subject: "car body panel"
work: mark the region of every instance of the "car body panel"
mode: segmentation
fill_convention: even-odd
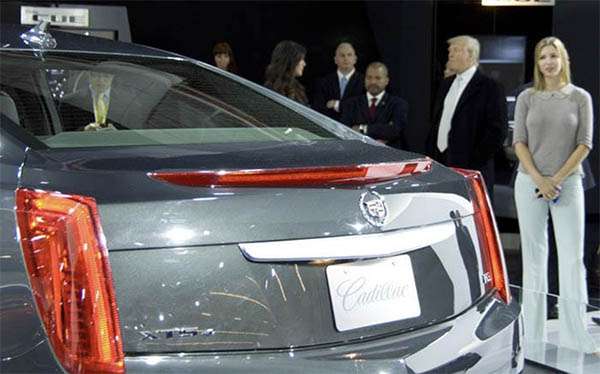
[[[416,198],[407,199],[406,191],[413,193],[426,192],[455,194],[468,202],[468,191],[461,176],[442,167],[434,166],[432,172],[397,179],[391,182],[371,186],[370,190],[378,192],[388,200],[388,205],[395,208],[386,226],[379,228],[369,225],[362,217],[359,203],[363,188],[334,187],[330,188],[273,188],[269,189],[247,188],[214,188],[178,186],[150,179],[148,173],[156,170],[185,171],[225,169],[244,169],[340,165],[360,162],[369,163],[389,162],[397,158],[399,153],[389,148],[377,147],[357,141],[329,141],[310,144],[219,145],[198,147],[188,146],[173,150],[166,146],[136,147],[121,150],[87,149],[70,151],[62,150],[47,150],[33,151],[23,169],[22,186],[32,188],[42,188],[69,194],[92,195],[98,201],[109,250],[245,242],[362,234],[431,224],[451,220],[450,211],[456,208],[464,216],[472,213],[466,208],[456,205],[440,205],[440,201],[434,201],[428,208],[422,200],[416,205]],[[161,218],[142,213],[146,211],[161,211]],[[175,235],[187,231],[197,233],[189,237]],[[313,158],[292,158],[297,154],[308,154]],[[313,219],[316,210],[322,215],[318,220]],[[115,184],[131,187],[115,189]],[[257,219],[257,212],[267,212]],[[412,157],[409,152],[399,157]],[[236,226],[236,230],[229,230],[230,225]]]
[[[260,264],[246,261],[237,246],[230,245],[112,252],[111,259],[118,300],[123,300],[120,304],[120,316],[123,327],[124,349],[128,352],[186,352],[198,350],[223,350],[232,346],[242,350],[255,349],[273,349],[348,342],[361,338],[411,329],[444,320],[463,311],[472,304],[469,289],[454,287],[449,275],[457,277],[463,264],[458,256],[444,256],[451,244],[442,242],[430,249],[423,249],[409,253],[420,299],[421,312],[418,317],[341,333],[333,326],[330,299],[324,265],[307,263],[289,264]],[[152,294],[143,291],[152,288]],[[187,330],[180,333],[177,329]]]
[[[154,373],[167,372],[190,373],[205,370],[212,372],[243,373],[285,372],[294,373],[432,373],[449,372],[498,373],[521,373],[523,369],[523,350],[519,343],[523,333],[520,320],[520,309],[515,300],[509,307],[490,296],[480,300],[477,304],[455,319],[412,332],[399,335],[365,340],[353,344],[333,345],[308,349],[294,349],[223,353],[156,354],[150,355],[128,356],[125,362],[129,371]],[[495,324],[490,338],[481,340],[474,337],[476,333],[472,326],[481,326],[503,317],[508,317],[505,324]]]
[[[21,134],[10,132],[5,125],[9,119],[2,115],[0,119],[2,126],[0,130],[0,262],[0,353],[1,361],[0,370],[4,372],[21,372],[34,370],[40,372],[61,372],[60,367],[57,363],[48,344],[45,332],[37,313],[24,263],[16,229],[15,212],[15,191],[19,184],[22,168],[26,158],[28,145],[22,141]]]

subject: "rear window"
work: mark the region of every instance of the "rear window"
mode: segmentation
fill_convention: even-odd
[[[258,141],[316,141],[338,138],[331,129],[315,122],[284,105],[233,79],[185,61],[146,57],[129,57],[106,55],[85,55],[53,52],[46,55],[43,60],[19,52],[2,52],[0,60],[0,110],[2,114],[35,136],[49,147],[56,148],[172,144],[187,144]]]

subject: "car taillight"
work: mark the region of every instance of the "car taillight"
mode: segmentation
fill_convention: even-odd
[[[507,304],[511,301],[508,279],[501,246],[494,216],[492,211],[491,204],[483,178],[480,172],[476,171],[457,168],[452,169],[466,177],[469,183],[472,194],[472,202],[474,210],[474,218],[481,250],[484,268],[484,276],[486,280],[490,280],[491,286],[497,289],[500,296]]]
[[[411,161],[387,163],[356,165],[306,167],[296,168],[285,168],[203,171],[162,171],[147,173],[151,178],[177,185],[200,187],[312,187],[340,185],[356,186],[387,181],[401,177],[423,173],[430,171],[432,163],[431,159],[416,159]]]
[[[36,190],[16,189],[16,213],[21,244],[36,304],[54,353],[64,368],[70,373],[121,373],[125,371],[118,312],[109,261],[95,201],[93,198]]]

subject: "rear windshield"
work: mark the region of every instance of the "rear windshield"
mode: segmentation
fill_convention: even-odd
[[[0,56],[0,114],[23,128],[51,148],[92,147],[170,144],[186,144],[261,141],[319,141],[338,137],[331,129],[313,121],[292,109],[229,77],[185,61],[170,59],[60,53],[49,53],[42,59],[15,52],[2,52]]]

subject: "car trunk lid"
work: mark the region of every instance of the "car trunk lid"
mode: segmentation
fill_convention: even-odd
[[[239,170],[261,168],[315,167],[404,161],[414,159],[416,155],[354,141],[328,141],[315,144],[203,145],[201,150],[193,147],[152,147],[119,149],[51,150],[33,153],[23,169],[22,186],[89,196],[96,198],[110,256],[126,352],[180,352],[273,349],[314,346],[371,338],[426,326],[449,318],[465,310],[486,291],[480,276],[481,262],[468,187],[463,177],[435,163],[429,172],[361,186],[324,186],[272,188],[200,187],[182,186],[150,178],[148,173],[164,170]],[[384,200],[388,215],[383,224],[371,224],[363,203],[365,197]]]

